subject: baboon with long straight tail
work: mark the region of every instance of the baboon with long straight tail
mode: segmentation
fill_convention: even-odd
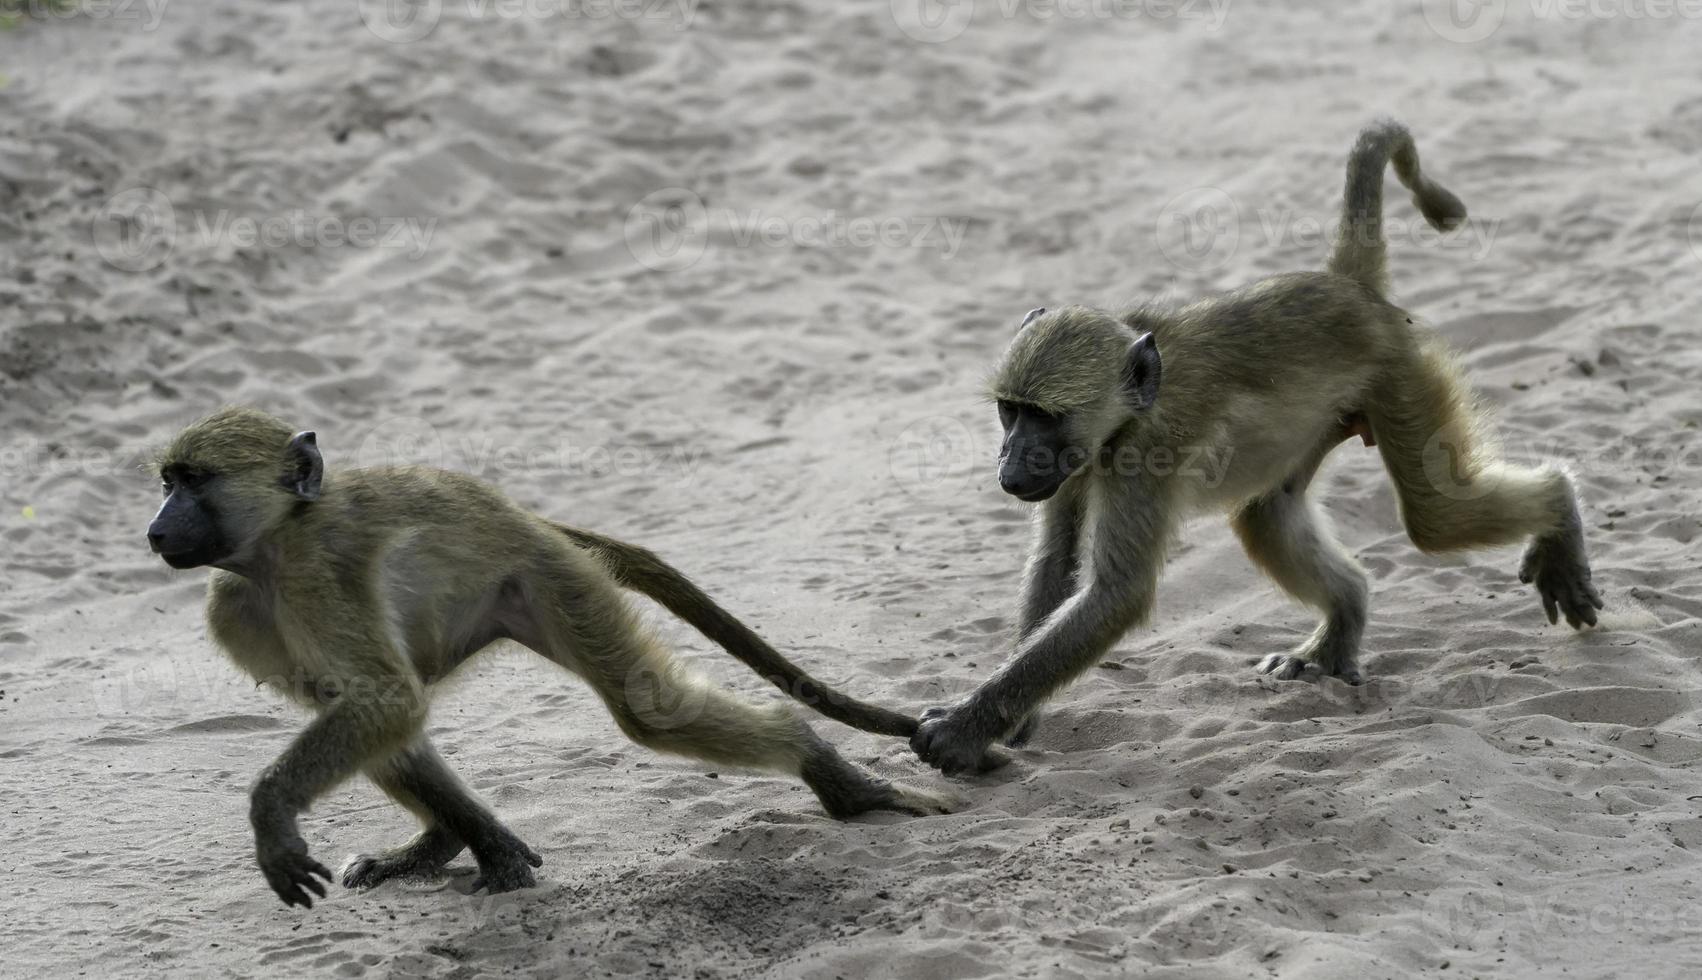
[[[327,470],[313,432],[298,432],[258,410],[225,409],[184,429],[157,460],[166,500],[147,531],[151,547],[172,568],[213,567],[206,610],[212,637],[245,672],[314,710],[316,716],[254,784],[249,801],[258,865],[284,903],[310,906],[332,873],[309,855],[297,819],[314,800],[359,771],[422,820],[423,832],[400,848],[354,860],[342,872],[345,887],[368,887],[395,877],[433,874],[466,848],[480,867],[473,887],[500,891],[532,885],[541,858],[480,803],[440,758],[424,731],[430,689],[479,651],[500,640],[517,641],[579,676],[595,691],[625,734],[647,747],[720,764],[778,771],[800,777],[836,819],[878,809],[926,815],[950,808],[942,797],[882,781],[849,764],[785,704],[755,705],[694,675],[645,630],[621,593],[621,576],[721,634],[722,645],[751,645],[751,633],[649,552],[547,521],[516,506],[492,487],[465,475],[419,467]],[[771,671],[816,683],[765,646],[740,653]],[[854,717],[884,724],[870,709],[819,685],[810,690]]]
[[[1458,227],[1467,214],[1459,199],[1423,174],[1411,136],[1400,124],[1384,121],[1363,131],[1350,155],[1341,232],[1326,272],[1281,275],[1177,309],[1143,307],[1119,315],[1077,306],[1028,313],[990,383],[1004,428],[998,479],[1008,494],[1039,504],[1018,617],[1018,650],[992,677],[954,706],[927,710],[911,745],[923,759],[950,773],[986,766],[991,742],[1027,738],[1037,706],[1101,658],[1119,636],[1149,615],[1166,549],[1185,515],[1204,509],[1226,511],[1250,558],[1284,590],[1322,613],[1317,629],[1296,650],[1264,656],[1257,669],[1280,679],[1327,675],[1358,683],[1357,655],[1367,616],[1367,576],[1337,541],[1307,488],[1325,455],[1355,431],[1377,447],[1394,484],[1408,536],[1424,552],[1443,552],[1529,540],[1519,578],[1534,583],[1551,624],[1562,614],[1574,629],[1595,624],[1602,601],[1592,582],[1572,480],[1557,466],[1530,468],[1504,462],[1493,450],[1475,400],[1445,342],[1388,300],[1381,190],[1389,163],[1428,222],[1442,231]]]

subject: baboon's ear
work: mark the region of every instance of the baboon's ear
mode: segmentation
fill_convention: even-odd
[[[1037,308],[1028,312],[1019,327],[1019,330],[1027,326],[1040,316],[1046,313],[1046,308]]]
[[[320,497],[323,477],[323,460],[316,443],[316,433],[312,431],[302,431],[293,436],[286,448],[286,474],[282,483],[301,500],[314,501]]]
[[[1152,334],[1148,332],[1139,337],[1131,346],[1126,356],[1122,380],[1124,388],[1137,410],[1149,409],[1157,398],[1162,372],[1162,361]]]

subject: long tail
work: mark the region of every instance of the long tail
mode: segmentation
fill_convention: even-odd
[[[1349,156],[1343,215],[1337,245],[1328,267],[1330,271],[1359,281],[1381,295],[1387,292],[1388,280],[1382,214],[1382,194],[1385,167],[1392,162],[1399,181],[1413,193],[1413,201],[1432,227],[1449,232],[1463,223],[1467,213],[1464,204],[1453,193],[1423,175],[1412,136],[1405,126],[1391,120],[1382,120],[1362,130]]]
[[[568,525],[552,522],[554,526],[578,545],[594,552],[621,586],[642,593],[680,617],[789,696],[829,718],[864,731],[907,738],[917,732],[917,719],[854,699],[812,678],[694,585],[685,576],[649,550]]]

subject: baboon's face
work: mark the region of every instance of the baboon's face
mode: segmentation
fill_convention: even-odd
[[[1051,498],[1072,475],[1083,470],[1122,428],[1155,404],[1162,366],[1152,333],[1135,337],[1127,325],[1108,314],[1072,306],[1050,314],[1043,308],[1029,312],[991,382],[1004,431],[999,460],[999,483],[1006,492],[1030,503]]]
[[[1035,406],[1014,400],[1000,399],[997,403],[1004,434],[998,463],[1000,487],[1006,492],[1026,502],[1040,502],[1053,496],[1068,478],[1088,460],[1090,453],[1073,435],[1072,415],[1050,413]]]
[[[299,502],[319,499],[324,466],[312,432],[291,433],[282,422],[249,409],[225,409],[184,429],[157,463],[165,500],[146,533],[152,551],[176,569],[210,566],[241,571],[255,554],[256,544],[276,529]]]
[[[151,549],[173,568],[184,569],[213,564],[231,556],[230,537],[222,526],[215,492],[220,482],[219,474],[171,462],[162,468],[160,474],[165,501],[150,524],[147,534]]]

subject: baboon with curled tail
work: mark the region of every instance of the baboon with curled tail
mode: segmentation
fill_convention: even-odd
[[[1097,661],[1123,633],[1149,615],[1165,550],[1185,515],[1204,509],[1226,512],[1252,560],[1281,587],[1322,614],[1316,630],[1295,650],[1264,656],[1257,670],[1285,680],[1311,674],[1360,681],[1356,657],[1367,616],[1368,578],[1338,542],[1307,489],[1322,460],[1343,439],[1358,432],[1383,455],[1410,539],[1424,552],[1442,552],[1529,540],[1519,577],[1534,584],[1551,623],[1561,614],[1574,629],[1593,624],[1602,602],[1591,580],[1572,481],[1557,467],[1518,467],[1496,457],[1470,389],[1446,344],[1389,301],[1381,203],[1384,174],[1390,164],[1431,226],[1451,231],[1467,216],[1461,200],[1423,174],[1411,135],[1397,122],[1381,122],[1363,131],[1351,152],[1340,238],[1325,272],[1284,274],[1177,309],[1144,307],[1119,315],[1077,306],[1027,314],[990,384],[1005,431],[999,462],[999,483],[1010,495],[1039,504],[1020,606],[1017,651],[993,676],[956,705],[927,710],[911,745],[924,760],[950,773],[987,767],[991,742],[1027,738],[1037,705]],[[1217,471],[1153,464],[1189,454],[1227,462]]]

